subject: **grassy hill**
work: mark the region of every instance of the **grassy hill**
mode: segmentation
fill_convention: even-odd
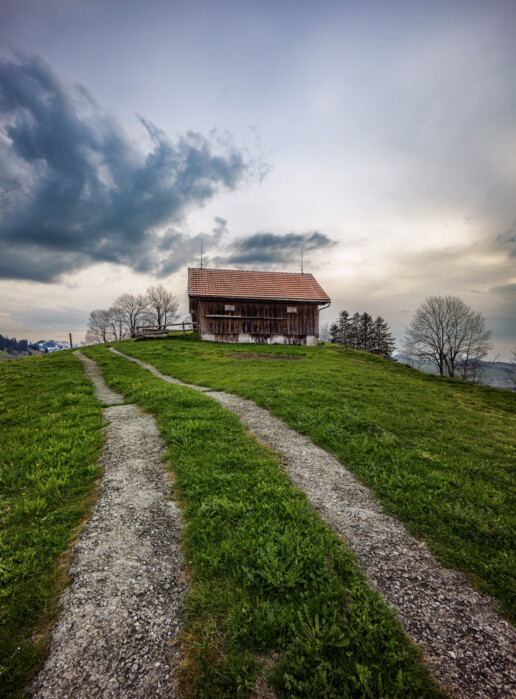
[[[175,487],[187,521],[184,545],[190,585],[183,642],[186,655],[182,683],[193,695],[228,696],[249,694],[264,663],[279,659],[272,678],[279,695],[441,697],[390,611],[365,584],[345,546],[324,526],[283,474],[277,458],[247,435],[235,416],[199,393],[165,383],[100,345],[86,351],[100,363],[111,386],[156,416],[168,448],[168,461],[176,476]],[[334,454],[377,493],[385,508],[399,517],[448,565],[465,570],[478,586],[495,594],[507,618],[515,619],[515,516],[516,394],[427,375],[376,357],[328,345],[316,348],[222,345],[175,338],[171,340],[116,343],[122,351],[154,364],[165,374],[249,397]],[[80,364],[69,351],[0,364],[0,429],[0,540],[2,596],[0,600],[0,684],[14,692],[21,688],[45,652],[45,636],[63,580],[61,559],[87,508],[97,472],[96,461],[102,440],[100,409]]]
[[[118,343],[121,350],[155,365],[162,371],[184,380],[248,397],[336,456],[376,493],[387,511],[401,518],[413,533],[425,539],[443,564],[469,572],[479,588],[495,595],[508,618],[516,620],[516,394],[506,391],[426,374],[372,355],[328,345],[315,348],[275,346],[238,346],[175,340]]]
[[[0,361],[9,360],[9,359],[13,359],[16,357],[14,357],[3,350],[0,350]]]

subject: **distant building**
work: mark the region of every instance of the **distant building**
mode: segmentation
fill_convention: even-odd
[[[311,274],[295,273],[189,268],[188,273],[189,308],[193,322],[197,323],[203,340],[236,343],[287,344],[317,346],[319,331],[319,306],[330,306],[330,299]]]

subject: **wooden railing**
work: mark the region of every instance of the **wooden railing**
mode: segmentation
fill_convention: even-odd
[[[168,337],[168,329],[178,328],[185,336],[187,330],[198,331],[198,323],[194,322],[186,322],[157,325],[137,326],[136,331],[136,337]]]

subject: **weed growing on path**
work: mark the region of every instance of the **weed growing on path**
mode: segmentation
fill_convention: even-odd
[[[516,500],[515,496],[516,436],[516,393],[425,374],[372,355],[329,345],[314,348],[286,346],[259,346],[259,354],[297,356],[303,361],[266,361],[251,353],[257,346],[190,342],[174,339],[141,343],[125,342],[118,345],[122,351],[154,365],[162,372],[186,381],[229,392],[251,399],[336,456],[378,495],[386,511],[402,519],[413,534],[424,538],[441,563],[470,573],[479,588],[498,597],[502,612],[516,622]]]
[[[183,650],[186,656],[181,679],[185,696],[221,697],[250,695],[263,659],[278,653],[280,660],[272,669],[270,680],[280,696],[370,697],[441,697],[409,639],[379,596],[368,588],[347,548],[313,512],[302,493],[294,488],[274,455],[250,437],[235,416],[208,397],[187,388],[170,385],[102,347],[89,348],[86,353],[100,363],[109,386],[157,417],[176,476],[175,484],[187,524],[184,537],[184,554],[190,578],[190,589],[186,604],[187,621],[183,635]]]
[[[54,615],[56,602],[65,580],[65,572],[58,562],[86,511],[94,480],[99,472],[96,462],[100,452],[101,407],[93,397],[91,384],[84,376],[81,362],[68,352],[60,352],[49,356],[41,356],[2,363],[0,367],[0,693],[4,697],[20,690],[44,655],[47,629]]]

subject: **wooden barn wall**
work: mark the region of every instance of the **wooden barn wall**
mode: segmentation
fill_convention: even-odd
[[[237,341],[239,334],[250,334],[256,342],[265,341],[272,335],[300,336],[313,335],[318,336],[318,306],[314,304],[300,303],[238,301],[221,299],[221,300],[200,300],[201,314],[200,320],[202,332],[228,336],[225,341]],[[193,314],[199,311],[199,300],[192,299],[190,307]],[[295,307],[298,311],[294,313],[287,312],[287,307]],[[234,306],[234,311],[225,310],[226,305]]]

